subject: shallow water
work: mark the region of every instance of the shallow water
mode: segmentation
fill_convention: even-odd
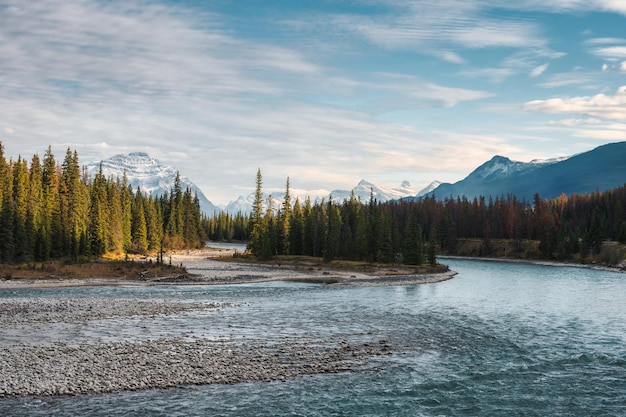
[[[0,416],[71,416],[75,415],[128,416],[354,415],[445,416],[449,415],[538,416],[554,415],[597,416],[626,415],[626,275],[585,269],[463,260],[445,260],[459,275],[443,283],[401,287],[379,287],[335,289],[321,285],[294,283],[263,283],[251,285],[221,286],[73,288],[0,292],[0,297],[23,296],[85,296],[230,302],[239,307],[157,318],[113,319],[51,327],[29,325],[20,332],[1,329],[0,338],[3,344],[79,343],[152,338],[176,335],[222,339],[265,338],[269,340],[302,335],[322,340],[339,338],[358,343],[385,340],[392,346],[394,355],[375,358],[354,372],[300,377],[283,382],[260,382],[231,385],[200,386],[77,397],[0,399]]]

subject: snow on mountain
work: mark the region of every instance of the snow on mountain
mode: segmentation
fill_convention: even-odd
[[[600,146],[592,150],[567,157],[561,157],[542,160],[537,159],[527,163],[514,161],[502,156],[495,156],[474,170],[465,178],[453,184],[444,183],[428,194],[440,199],[464,197],[470,199],[481,197],[493,197],[513,195],[519,200],[532,201],[537,194],[542,198],[554,198],[562,194],[566,195],[591,193],[597,190],[603,191],[623,185],[626,181],[626,142],[618,142]]]
[[[173,167],[161,164],[157,159],[150,157],[147,153],[141,152],[135,152],[127,154],[119,154],[104,160],[90,163],[87,166],[88,173],[92,176],[96,174],[101,166],[104,177],[122,178],[125,172],[129,183],[135,191],[138,186],[142,192],[156,196],[160,196],[167,192],[169,193],[174,186],[177,170]],[[190,179],[181,174],[180,177],[182,190],[189,188],[199,197],[201,210],[207,215],[211,215],[215,212],[219,212],[221,210],[215,206]]]
[[[333,190],[330,195],[334,200],[342,202],[341,201],[349,199],[352,193],[363,202],[368,202],[372,193],[375,199],[380,202],[384,202],[410,196],[414,196],[417,194],[417,190],[411,187],[410,183],[406,181],[403,182],[400,187],[391,188],[383,186],[379,186],[365,180],[361,180],[352,190]]]
[[[491,180],[506,177],[516,173],[520,173],[525,171],[535,169],[539,163],[526,163],[517,161],[513,161],[506,157],[496,155],[490,160],[486,162],[473,171],[468,177],[474,180]]]
[[[403,181],[399,187],[389,187],[379,186],[365,180],[361,180],[352,190],[333,190],[324,200],[328,200],[331,196],[334,201],[339,202],[349,199],[353,190],[355,197],[365,203],[369,201],[372,191],[375,199],[380,202],[398,199],[409,196],[416,196],[417,190],[411,187],[409,181]],[[224,210],[231,214],[235,214],[239,212],[243,214],[250,214],[254,200],[254,192],[246,196],[241,196],[228,204]],[[272,193],[275,209],[279,208],[283,201],[285,192]],[[303,202],[307,196],[305,194],[297,196]],[[319,202],[321,197],[311,198],[312,202]],[[263,197],[264,205],[267,201],[268,195],[264,193]],[[295,200],[296,196],[292,195],[292,204]]]
[[[419,191],[416,195],[416,197],[419,197],[427,194],[435,190],[441,183],[442,182],[436,180],[432,182],[427,186]]]

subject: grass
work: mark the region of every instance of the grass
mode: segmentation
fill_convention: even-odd
[[[252,263],[279,266],[291,267],[296,269],[323,270],[366,273],[364,274],[393,275],[425,274],[445,272],[449,269],[444,265],[439,264],[435,266],[425,265],[416,266],[416,265],[373,263],[363,261],[335,260],[325,263],[321,257],[286,255],[280,255],[268,260],[259,260],[251,255],[243,255],[239,254],[236,256],[227,256],[216,259],[226,261]]]
[[[0,279],[30,279],[53,278],[137,278],[147,275],[152,276],[156,275],[161,276],[173,274],[186,274],[186,269],[176,266],[164,265],[147,262],[119,260],[103,258],[98,258],[80,261],[56,260],[40,262],[27,262],[15,264],[0,264]]]

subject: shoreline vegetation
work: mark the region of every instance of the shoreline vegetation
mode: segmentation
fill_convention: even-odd
[[[167,263],[157,263],[155,258],[146,256],[131,258],[127,260],[100,259],[81,262],[65,262],[61,260],[18,264],[0,265],[0,288],[19,288],[123,285],[208,285],[241,284],[272,281],[286,281],[315,283],[338,286],[392,285],[407,285],[440,282],[451,278],[457,273],[440,264],[416,266],[343,261],[324,262],[321,258],[301,256],[279,256],[271,260],[260,261],[253,257],[244,255],[233,249],[219,249],[208,247],[201,249],[168,252],[164,257]]]
[[[527,257],[537,242],[492,241],[492,251],[490,256],[480,255],[482,242],[478,239],[459,240],[457,253],[443,253],[438,255],[444,264],[418,266],[335,260],[325,263],[322,258],[281,255],[268,260],[261,260],[233,249],[207,247],[200,249],[172,251],[165,254],[163,264],[153,256],[137,256],[123,260],[110,257],[81,261],[54,260],[42,262],[30,262],[19,264],[0,264],[0,288],[23,288],[120,285],[209,285],[242,284],[273,281],[307,282],[338,286],[407,285],[441,282],[451,278],[456,274],[445,265],[445,259],[469,259],[558,266],[579,267],[626,273],[626,261],[622,260],[615,264],[595,262],[581,263],[574,260],[552,260]],[[617,259],[623,259],[624,245],[606,241],[606,252],[617,253]]]

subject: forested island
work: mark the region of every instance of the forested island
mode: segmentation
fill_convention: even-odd
[[[353,195],[344,201],[328,200],[291,200],[289,178],[282,203],[263,198],[261,169],[257,172],[254,207],[251,214],[201,213],[198,198],[188,189],[182,189],[178,178],[170,192],[158,197],[131,188],[126,178],[106,178],[100,171],[91,177],[81,168],[76,151],[68,149],[62,163],[58,164],[49,147],[42,159],[35,154],[29,162],[21,157],[7,161],[0,142],[0,260],[6,263],[67,259],[72,261],[109,254],[156,254],[161,263],[163,251],[203,247],[208,240],[232,240],[247,242],[249,251],[257,260],[267,260],[284,255],[303,255],[322,258],[326,262],[339,259],[373,263],[436,264],[436,254],[591,262],[616,265],[623,261],[626,238],[626,187],[591,194],[564,196],[548,201],[537,194],[533,201],[518,200],[514,195],[475,198],[427,198],[379,203],[373,195],[365,203]]]

